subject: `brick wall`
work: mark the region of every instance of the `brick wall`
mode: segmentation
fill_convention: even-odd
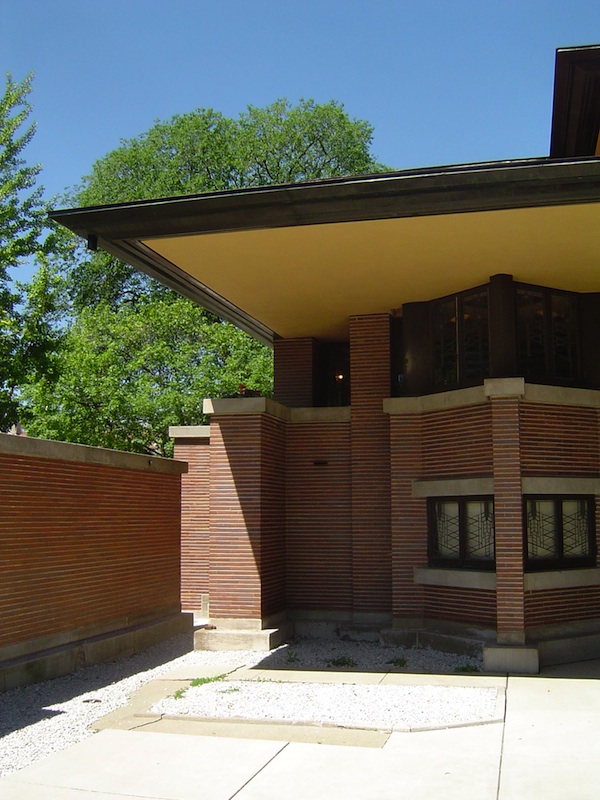
[[[350,317],[350,354],[352,383],[351,430],[352,478],[352,547],[353,569],[353,613],[358,614],[390,614],[392,605],[391,560],[390,462],[389,447],[389,417],[383,413],[383,399],[390,395],[390,319],[388,315]]]
[[[285,449],[284,422],[261,413],[216,415],[211,418],[210,499],[210,565],[209,584],[211,617],[261,620],[266,616],[283,610],[285,601],[285,490],[284,481]]]
[[[492,474],[492,429],[490,404],[486,404],[427,413],[423,415],[423,477],[431,478],[440,477],[479,476]]]
[[[530,628],[543,625],[552,625],[600,618],[600,586],[595,586],[567,588],[530,592],[525,595],[525,613],[526,627]]]
[[[413,479],[422,475],[422,438],[423,420],[419,414],[391,416],[390,420],[392,547],[392,578],[393,582],[392,611],[395,620],[422,618],[424,612],[422,587],[414,583],[414,567],[427,567],[427,522],[426,499],[413,497]]]
[[[424,591],[424,607],[425,617],[429,618],[494,628],[496,627],[496,592],[478,589],[467,589],[432,586],[425,586]]]
[[[523,555],[523,535],[521,481],[521,457],[519,421],[520,403],[518,397],[492,397],[494,486],[497,591],[497,625],[498,641],[508,643],[523,643],[525,638]]]
[[[352,605],[351,499],[350,428],[349,423],[309,423],[289,425],[287,430],[286,507],[287,574],[287,605],[293,609],[335,611],[348,611]]]
[[[261,428],[260,415],[242,416],[212,417],[210,429],[211,452],[210,467],[210,573],[209,577],[210,611],[212,617],[261,618],[260,555],[260,478]]]
[[[285,535],[285,424],[279,419],[265,415],[261,415],[261,560],[260,564],[262,588],[261,605],[261,614],[263,619],[284,609],[286,602],[286,558]]]
[[[545,475],[597,475],[600,469],[599,459],[600,447],[598,424],[598,410],[589,408],[532,403],[522,403],[521,408],[522,469],[524,474]]]
[[[133,458],[146,465],[145,470],[4,452],[0,454],[0,561],[3,570],[0,585],[0,648],[52,636],[55,641],[115,630],[180,612],[180,474],[152,471],[152,459],[122,453],[123,459]],[[42,442],[39,446],[74,453],[93,454],[93,448]],[[13,450],[22,446],[32,452],[38,440],[6,444]],[[98,451],[101,457],[110,458],[110,451]]]
[[[182,476],[181,533],[181,598],[183,610],[201,610],[203,597],[209,593],[209,479],[210,445],[209,437],[192,439],[178,438],[175,443],[174,454],[175,458],[188,463],[188,473]]]

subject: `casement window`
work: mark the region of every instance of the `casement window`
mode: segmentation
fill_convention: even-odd
[[[435,390],[442,390],[481,383],[489,374],[489,355],[488,288],[486,286],[434,301],[430,304],[433,380]]]
[[[525,496],[524,501],[525,564],[527,570],[559,569],[591,566],[595,566],[595,513],[594,496]]]
[[[578,309],[577,296],[571,293],[520,284],[516,284],[517,336],[518,369],[527,381],[571,384],[579,380],[579,362]]]
[[[428,502],[429,558],[429,566],[442,566],[460,568],[485,569],[493,570],[495,565],[494,520],[494,505],[492,496],[484,497],[464,497],[430,498]]]

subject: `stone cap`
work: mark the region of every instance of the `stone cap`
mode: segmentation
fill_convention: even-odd
[[[0,455],[11,455],[108,466],[112,467],[177,474],[181,474],[188,471],[187,463],[159,456],[139,454],[85,445],[0,433]]]

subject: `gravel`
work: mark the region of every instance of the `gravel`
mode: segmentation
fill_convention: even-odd
[[[145,684],[183,666],[217,666],[227,673],[239,667],[259,665],[264,669],[356,670],[360,671],[453,673],[457,670],[480,670],[482,664],[472,657],[450,655],[427,649],[407,649],[376,644],[310,639],[300,640],[265,654],[246,651],[189,651],[189,638],[182,635],[131,657],[85,668],[72,675],[0,693],[0,776],[8,775],[40,759],[85,739],[93,733],[89,726],[105,715],[127,704],[131,694]],[[247,683],[230,681],[189,689],[181,700],[162,701],[177,704],[177,714],[303,721],[370,727],[410,727],[461,721],[460,709],[467,710],[468,720],[485,719],[493,715],[495,690],[423,686],[394,687],[257,682]],[[234,706],[233,699],[237,697],[247,705]],[[200,713],[196,704],[198,697],[203,698]],[[350,714],[350,706],[356,707],[356,714]],[[210,695],[212,706],[205,705]]]
[[[387,729],[444,726],[489,720],[495,716],[496,689],[438,686],[346,685],[293,683],[226,681],[189,688],[181,699],[168,698],[156,704],[152,711],[168,715],[189,715],[205,718],[231,718],[298,723],[327,724],[349,727]]]

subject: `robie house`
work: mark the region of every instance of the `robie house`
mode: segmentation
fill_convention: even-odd
[[[271,647],[292,631],[355,636],[382,635],[390,641],[483,646],[486,668],[536,672],[541,664],[600,656],[600,571],[597,560],[600,478],[600,47],[582,47],[557,51],[550,157],[434,168],[55,212],[53,217],[81,235],[274,346],[275,398],[206,399],[211,425],[173,429],[177,458],[190,462],[183,490],[183,602],[186,609],[208,608],[214,629],[197,632],[197,647]]]

